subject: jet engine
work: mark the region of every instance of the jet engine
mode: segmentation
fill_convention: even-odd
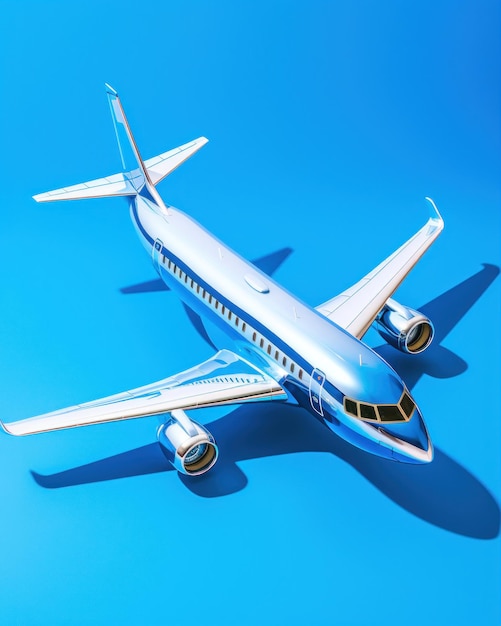
[[[203,426],[193,421],[181,410],[175,410],[170,413],[168,421],[161,425],[157,432],[157,438],[167,459],[178,471],[191,476],[200,475],[208,471],[217,462],[218,450],[213,437]]]
[[[430,346],[434,335],[434,329],[432,323],[426,316],[419,312],[410,308],[406,307],[391,299],[389,299],[384,307],[378,315],[375,321],[378,332],[389,344],[403,352],[411,354],[417,354],[422,352]]]

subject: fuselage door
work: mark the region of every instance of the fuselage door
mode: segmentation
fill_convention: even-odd
[[[156,239],[152,248],[152,259],[153,265],[156,271],[160,274],[160,258],[162,254],[163,243],[160,239]]]
[[[322,392],[323,386],[325,382],[325,375],[319,370],[315,368],[312,372],[311,377],[309,391],[310,403],[315,412],[322,416],[323,416],[322,399]]]

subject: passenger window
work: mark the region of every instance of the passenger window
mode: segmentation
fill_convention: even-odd
[[[228,310],[228,320],[231,320],[232,318],[232,314],[231,310]]]
[[[264,340],[262,337],[260,340],[260,347],[263,348],[264,346]]]
[[[221,310],[222,315],[226,314],[225,313],[225,307],[226,306],[222,305]]]
[[[267,349],[267,353],[270,354],[271,354],[271,348],[272,350],[271,344],[268,344]]]
[[[209,296],[208,301],[210,305],[212,302],[212,296],[210,293]]]
[[[290,364],[290,369],[291,373],[293,373],[295,368],[295,364],[293,363]]]
[[[184,277],[184,281],[187,285],[188,281],[188,276],[186,273]]]
[[[298,377],[301,381],[303,378],[303,371],[301,368],[298,373]]]
[[[256,340],[256,336],[257,338],[256,332],[253,332],[252,338],[252,342],[253,341],[255,342]]]
[[[215,301],[215,309],[217,310],[219,306],[219,303],[216,299]]]
[[[246,330],[246,325],[245,321],[242,325],[242,332],[245,332]]]
[[[172,264],[172,262],[169,258],[168,263],[168,268],[170,271]]]
[[[284,367],[287,365],[287,359],[285,355],[282,360],[282,363]]]
[[[239,319],[237,316],[235,319],[235,324],[238,328],[239,324]]]
[[[194,288],[194,284],[195,284],[193,279],[191,279],[191,286],[192,290]]]
[[[200,291],[200,286],[201,285],[197,284],[196,289],[196,290],[199,295]]]
[[[165,255],[162,255],[162,263],[165,264],[166,260],[166,259]]]
[[[274,356],[274,358],[277,362],[279,358],[279,352],[280,351],[276,350]]]
[[[205,299],[206,295],[206,291],[207,290],[203,289],[202,296],[203,299]]]

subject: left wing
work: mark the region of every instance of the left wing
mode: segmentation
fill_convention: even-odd
[[[113,421],[136,418],[170,412],[176,409],[192,409],[210,406],[239,404],[251,401],[266,400],[285,400],[289,397],[279,383],[240,357],[228,350],[222,350],[203,363],[179,374],[145,386],[90,402],[34,417],[9,423],[0,423],[6,432],[13,435],[24,435]]]
[[[373,322],[387,301],[393,294],[410,271],[443,230],[444,222],[434,203],[430,198],[425,198],[432,204],[433,212],[427,223],[411,238],[391,255],[357,283],[339,295],[315,308],[326,317],[349,332],[360,340]]]

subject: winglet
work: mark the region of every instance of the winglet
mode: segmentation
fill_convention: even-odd
[[[434,201],[429,197],[425,197],[425,201],[426,200],[430,203],[433,208],[433,212],[429,212],[431,213],[430,217],[437,219],[441,222],[442,226],[444,223],[444,221]]]
[[[106,90],[108,94],[113,95],[117,97],[118,96],[118,92],[110,85],[107,83],[105,83]]]
[[[142,159],[125,114],[124,110],[117,92],[109,85],[105,83],[112,118],[123,169],[135,189],[139,191],[144,184],[145,180],[150,181]]]
[[[3,421],[0,420],[0,426],[2,430],[6,433],[11,435],[12,434],[11,432],[3,422]]]

